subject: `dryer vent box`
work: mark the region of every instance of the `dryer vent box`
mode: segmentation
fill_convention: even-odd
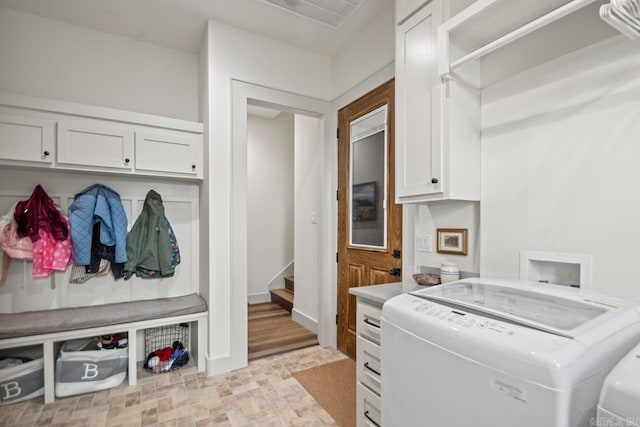
[[[591,256],[582,254],[572,254],[529,251],[520,251],[520,279],[544,283],[549,283],[591,289]]]

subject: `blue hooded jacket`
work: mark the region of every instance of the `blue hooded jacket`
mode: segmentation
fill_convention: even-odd
[[[127,217],[118,193],[106,186],[99,184],[94,184],[74,196],[74,201],[69,208],[68,214],[71,227],[74,255],[74,264],[79,265],[89,265],[91,260],[92,235],[93,225],[100,222],[100,242],[106,246],[115,246],[115,263],[123,263],[127,261],[126,245],[127,227]]]

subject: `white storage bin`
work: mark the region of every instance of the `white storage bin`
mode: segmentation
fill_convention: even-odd
[[[0,355],[0,358],[14,358],[18,359],[27,358],[32,360],[4,368],[0,368],[0,405],[4,405],[18,402],[40,396],[44,394],[44,376],[42,350],[40,346],[35,348],[16,349],[8,353]]]
[[[96,340],[90,339],[68,341],[63,343],[56,361],[55,382],[55,395],[61,397],[103,390],[117,386],[123,382],[127,375],[128,357],[128,348],[93,350],[84,350],[88,348],[95,348]]]

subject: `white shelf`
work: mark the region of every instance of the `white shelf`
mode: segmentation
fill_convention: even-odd
[[[447,77],[452,70],[468,62],[479,59],[509,44],[573,13],[595,2],[601,2],[602,0],[479,0],[441,25],[438,30],[438,72],[441,77]],[[452,57],[450,45],[452,39],[466,46],[470,46],[473,50],[457,58]],[[570,26],[566,31],[574,31]]]

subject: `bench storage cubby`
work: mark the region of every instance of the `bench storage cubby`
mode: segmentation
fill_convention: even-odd
[[[28,346],[41,346],[43,355],[44,389],[45,404],[55,401],[54,390],[55,368],[57,353],[53,350],[57,348],[65,349],[65,342],[110,334],[120,331],[127,334],[128,346],[125,350],[129,385],[136,385],[138,376],[136,363],[147,355],[137,355],[137,335],[148,328],[185,323],[190,324],[192,353],[191,357],[200,372],[205,370],[204,351],[206,340],[206,330],[207,308],[205,303],[197,293],[183,296],[134,301],[101,305],[6,314],[0,314],[0,350]],[[77,391],[83,393],[93,390]]]
[[[122,383],[126,378],[128,365],[128,348],[97,349],[98,340],[94,338],[64,341],[56,359],[55,376],[55,396],[62,397],[103,390],[115,387]]]
[[[0,368],[0,405],[10,404],[40,396],[44,394],[44,374],[42,349],[38,346],[27,347],[4,350],[0,352],[0,361],[18,360],[23,362],[2,364]]]

